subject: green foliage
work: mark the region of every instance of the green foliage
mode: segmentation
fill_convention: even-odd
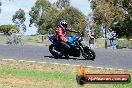
[[[128,13],[130,16],[132,18],[132,1],[131,0],[122,0],[122,6]],[[131,20],[132,20],[132,19]]]
[[[25,17],[25,13],[24,10],[20,9],[17,11],[16,12],[13,16],[12,20],[19,28],[21,30],[24,32],[26,31],[26,25],[24,23],[26,19]]]
[[[114,31],[115,30],[119,36],[120,37],[131,38],[132,34],[132,29],[130,28],[132,28],[131,24],[132,24],[131,20],[132,22],[132,0],[91,0],[91,9],[92,7],[94,14],[93,12],[94,17],[94,21],[96,24],[97,25],[104,25],[105,31],[105,37],[108,37],[106,36],[108,29],[109,28],[111,27]],[[105,47],[107,46],[107,42],[105,39]],[[117,22],[117,24],[114,24],[114,22]]]
[[[73,7],[70,7],[70,1],[68,0],[60,0],[55,3],[54,4],[54,5],[49,2],[50,1],[44,0],[37,0],[35,4],[36,5],[32,7],[30,13],[29,11],[30,19],[30,25],[29,25],[30,27],[33,23],[38,29],[38,33],[41,34],[46,34],[49,30],[49,28],[52,33],[53,33],[56,26],[59,22],[60,20],[64,19],[68,21],[69,26],[74,28],[75,29],[80,30],[84,30],[86,26],[87,22],[86,24],[86,18],[80,11]],[[57,4],[58,2],[59,4],[57,5],[61,5],[59,6],[55,6],[57,7],[53,6]]]
[[[92,0],[91,3],[91,7],[93,10],[94,22],[98,25],[103,25],[105,29],[105,48],[107,48],[107,42],[106,37],[107,39],[107,34],[108,30],[112,23],[113,24],[115,22],[119,22],[123,20],[123,16],[124,10],[120,8],[122,7],[119,6],[115,4],[120,3],[116,0],[110,0],[112,1],[108,0]]]
[[[86,17],[77,9],[73,7],[69,7],[67,8],[60,13],[58,17],[57,22],[58,22],[63,19],[67,20],[69,25],[69,27],[71,27],[75,29],[76,30],[78,30],[83,31],[86,27],[87,26]]]
[[[104,0],[94,0],[95,4],[96,2],[96,8],[92,11],[94,11],[94,14],[93,14],[95,17],[95,22],[99,24],[104,24],[106,26],[110,26],[111,24],[112,23],[116,21],[121,21],[123,18],[123,10],[119,9],[121,8],[115,5],[113,4],[115,3],[107,2]]]
[[[48,29],[50,28],[54,28],[56,24],[55,23],[58,12],[58,10],[54,7],[52,5],[49,1],[45,0],[37,0],[35,4],[36,5],[32,7],[30,13],[29,11],[30,19],[30,25],[29,25],[30,27],[33,23],[38,29],[38,33],[40,34],[44,34],[47,33]]]
[[[127,15],[125,16],[123,21],[118,23],[119,24],[113,24],[111,27],[112,29],[116,31],[119,37],[119,38],[124,37],[128,39],[132,37],[132,24],[131,26],[132,22],[130,19],[130,16]]]
[[[66,8],[70,6],[70,0],[58,0],[58,1],[54,3],[56,7],[60,9],[61,10]]]
[[[103,36],[100,29],[100,25],[94,24],[93,23],[93,27],[95,30],[95,38],[101,38]]]
[[[1,25],[0,28],[0,32],[1,30],[4,34],[9,35],[9,31],[12,30],[12,29],[17,31],[18,33],[19,31],[19,30],[17,26],[15,25]]]

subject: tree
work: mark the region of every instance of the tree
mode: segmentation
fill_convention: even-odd
[[[19,30],[17,26],[15,25],[1,25],[0,27],[0,31],[4,33],[5,35],[9,35],[9,31],[12,30],[16,30],[14,31],[19,32]]]
[[[21,32],[25,32],[26,30],[26,25],[24,23],[26,19],[25,17],[25,13],[24,10],[20,9],[17,11],[16,12],[13,16],[12,20],[19,28]]]
[[[1,12],[1,7],[2,3],[1,0],[0,1],[0,14]]]
[[[87,22],[86,24],[86,17],[77,9],[71,6],[70,7],[68,3],[66,6],[63,6],[62,4],[63,9],[58,9],[52,4],[47,0],[37,0],[34,6],[32,7],[30,13],[29,11],[30,19],[30,25],[29,25],[30,27],[33,23],[38,29],[38,33],[41,34],[46,34],[49,30],[50,29],[55,29],[55,28],[58,24],[60,21],[60,20],[64,19],[68,21],[69,26],[74,28],[78,30],[84,30],[86,26]],[[55,30],[51,30],[52,34],[54,31]],[[68,1],[70,0],[66,0],[67,2]],[[65,1],[65,0],[62,0],[63,1]],[[60,2],[61,0],[59,0]]]
[[[30,27],[33,23],[38,29],[38,33],[40,34],[44,34],[47,33],[48,29],[51,28],[55,28],[56,23],[55,25],[56,18],[59,12],[58,11],[54,6],[53,8],[53,6],[49,1],[45,0],[37,0],[35,4],[36,5],[32,7],[31,10],[30,12],[29,10],[30,20],[30,25],[29,25]]]
[[[123,15],[121,16],[120,16],[122,20],[119,21],[118,17],[115,17],[116,19],[112,21],[110,27],[112,27],[112,29],[117,31],[119,36],[119,37],[123,37],[130,38],[132,36],[131,31],[131,24],[130,26],[132,19],[132,0],[103,0],[103,4],[106,3],[112,4],[112,5],[116,7],[116,10],[114,11],[119,10],[120,10],[120,15]],[[98,8],[101,8],[99,7],[104,5],[97,3],[100,1],[98,0],[92,0],[91,9],[92,7],[93,11]],[[118,21],[117,24],[112,24],[115,22],[113,21]],[[101,20],[98,22],[101,23]],[[102,14],[101,15],[102,17]]]
[[[69,27],[71,27],[75,29],[76,30],[80,31],[84,31],[87,25],[86,17],[83,13],[82,15],[82,12],[81,12],[77,9],[71,6],[72,7],[69,7],[65,9],[58,15],[57,22],[58,22],[63,19],[67,20],[69,25]]]
[[[112,2],[109,2],[109,0],[92,0],[91,5],[91,9],[92,7],[94,14],[93,12],[94,18],[94,22],[99,25],[103,25],[105,29],[105,48],[107,48],[107,40],[106,42],[107,37],[107,33],[109,28],[110,28],[111,24],[115,23],[113,22],[122,21],[123,19],[123,10]],[[112,0],[115,1],[117,0]]]
[[[116,31],[118,35],[119,39],[120,37],[124,37],[128,39],[132,37],[132,28],[131,30],[132,26],[131,23],[132,25],[132,21],[130,20],[130,16],[126,15],[125,16],[123,21],[116,24],[112,24],[111,26],[112,30]]]
[[[66,8],[70,6],[70,0],[58,0],[58,1],[54,3],[56,7],[60,9],[60,10],[64,10]]]

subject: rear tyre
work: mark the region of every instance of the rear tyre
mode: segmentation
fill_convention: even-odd
[[[90,48],[86,46],[85,48],[84,46],[84,50],[83,57],[87,60],[94,60],[96,56],[95,52],[91,49],[88,49]]]
[[[59,52],[55,50],[55,47],[52,43],[49,47],[49,48],[50,53],[55,57],[53,58],[57,59],[62,57],[62,54]]]

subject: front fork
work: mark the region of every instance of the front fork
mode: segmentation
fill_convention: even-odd
[[[83,57],[86,58],[88,57],[87,53],[85,53],[83,46],[81,43],[77,42],[77,44],[79,48],[81,51]]]
[[[77,42],[77,44],[79,48],[81,51],[81,53],[85,53],[84,48],[83,50],[83,45],[81,43]]]

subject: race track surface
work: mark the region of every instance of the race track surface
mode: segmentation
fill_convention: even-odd
[[[16,45],[18,46],[14,45],[0,45],[0,59],[9,59],[7,58],[18,60],[36,61],[43,62],[58,63],[65,64],[78,65],[89,66],[102,67],[118,69],[127,69],[132,70],[132,50],[128,49],[119,49],[115,50],[107,49],[95,49],[96,57],[97,58],[93,61],[89,60],[84,60],[84,58],[82,56],[77,58],[72,57],[71,56],[68,60],[64,58],[58,59],[54,59],[51,54],[50,54],[48,50],[48,46],[24,46]]]

